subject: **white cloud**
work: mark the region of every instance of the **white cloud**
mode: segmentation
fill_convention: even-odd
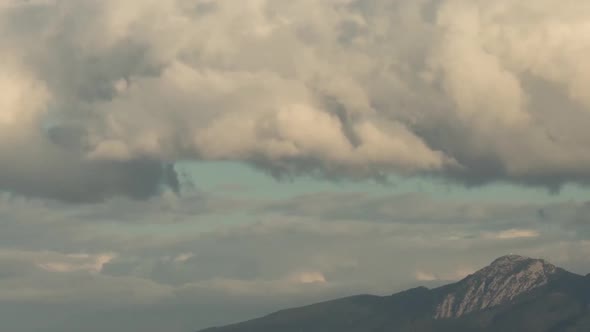
[[[572,0],[572,6],[561,6],[550,0],[522,4],[511,1],[420,0],[296,1],[129,1],[88,1],[30,2],[0,7],[1,65],[0,85],[6,92],[0,100],[0,125],[16,128],[0,148],[15,167],[0,167],[0,186],[11,191],[71,200],[86,176],[96,168],[115,177],[130,177],[129,173],[111,168],[108,164],[148,160],[158,163],[185,160],[232,160],[248,162],[278,174],[310,172],[330,176],[369,177],[392,173],[411,175],[431,173],[477,183],[499,179],[556,186],[565,180],[587,182],[590,159],[586,147],[590,141],[585,129],[590,122],[590,95],[585,91],[590,75],[583,54],[590,44],[585,17],[589,5],[580,0]],[[65,186],[67,193],[49,191],[43,179],[24,180],[34,173],[21,165],[44,164],[43,177],[62,177],[63,168],[80,175]],[[106,189],[94,184],[95,200],[120,193],[138,197],[152,194],[165,175],[146,174],[155,184],[140,195],[137,189],[123,184]],[[8,151],[18,141],[27,151]],[[101,183],[118,183],[110,179]]]
[[[438,277],[433,274],[428,272],[418,271],[416,273],[416,280],[421,281],[434,281],[438,280]]]
[[[181,254],[175,257],[174,260],[176,262],[185,262],[195,256],[194,255],[193,253],[183,253],[185,254]]]
[[[97,255],[79,254],[71,254],[65,256],[62,261],[51,261],[38,263],[38,266],[46,271],[63,273],[81,271],[93,273],[100,273],[105,265],[117,257],[113,254],[101,254]]]
[[[296,273],[292,275],[289,279],[294,282],[302,284],[322,284],[328,282],[322,272],[300,272],[300,273]]]
[[[485,239],[486,238],[502,240],[521,239],[532,238],[536,238],[540,236],[540,232],[536,230],[520,229],[511,229],[507,230],[493,233],[488,233],[484,234]]]

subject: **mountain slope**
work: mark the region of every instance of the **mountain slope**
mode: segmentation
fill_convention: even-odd
[[[510,301],[522,294],[547,284],[567,272],[554,266],[542,260],[527,258],[515,255],[510,255],[499,258],[486,267],[456,284],[440,289],[438,293],[447,294],[437,307],[435,313],[435,318],[456,318],[468,313],[493,307]]]
[[[224,327],[208,329],[202,332],[378,332],[392,331],[433,332],[455,331],[529,331],[533,332],[590,331],[590,278],[573,274],[541,260],[510,255],[499,258],[486,267],[458,282],[430,290],[422,287],[384,297],[365,295],[346,298],[278,312],[262,318]]]

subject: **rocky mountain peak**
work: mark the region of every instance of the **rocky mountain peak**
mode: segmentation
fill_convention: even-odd
[[[500,257],[493,261],[490,265],[508,265],[532,259],[524,256],[523,256],[512,254],[511,254],[504,256]]]
[[[506,255],[495,260],[488,266],[475,273],[475,275],[496,278],[504,276],[507,277],[520,273],[521,281],[527,281],[522,279],[524,277],[531,279],[542,279],[556,272],[557,271],[557,267],[541,259],[537,259],[516,255]]]
[[[547,284],[559,269],[543,260],[514,255],[507,255],[494,260],[490,265],[480,270],[454,285],[441,301],[436,308],[435,315],[437,319],[458,317],[471,312],[489,308],[509,302],[520,295]]]

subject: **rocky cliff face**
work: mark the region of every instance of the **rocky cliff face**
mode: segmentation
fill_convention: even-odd
[[[456,318],[471,312],[489,308],[509,302],[520,295],[547,284],[555,274],[561,270],[541,259],[533,259],[515,255],[509,255],[497,259],[490,265],[454,285],[442,299],[435,309],[435,319]]]

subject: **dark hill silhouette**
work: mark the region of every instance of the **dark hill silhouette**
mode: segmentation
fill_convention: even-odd
[[[513,255],[497,258],[488,266],[458,282],[432,289],[421,287],[412,289],[389,296],[360,295],[277,312],[262,318],[223,327],[207,329],[201,332],[422,332],[512,331],[525,332],[590,332],[590,277],[574,274],[542,260]]]

